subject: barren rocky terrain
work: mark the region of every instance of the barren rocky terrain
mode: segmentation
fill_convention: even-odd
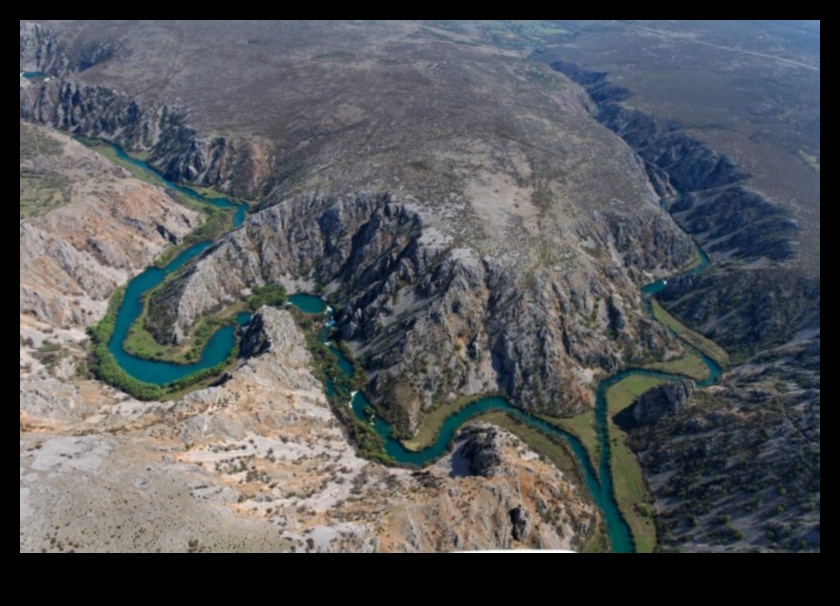
[[[260,340],[269,344],[268,352],[244,363],[223,386],[194,393],[180,402],[140,404],[92,382],[78,382],[40,398],[36,389],[21,390],[21,462],[20,551],[282,551],[317,552],[462,551],[511,548],[578,549],[599,524],[595,509],[564,475],[514,437],[488,425],[463,431],[453,454],[423,473],[388,469],[358,458],[323,396],[321,384],[313,378],[304,339],[287,311],[263,309]]]
[[[819,44],[819,22],[738,22],[717,28],[708,22],[470,21],[37,21],[21,21],[20,70],[45,74],[20,81],[21,157],[21,550],[155,550],[438,551],[520,547],[584,549],[602,524],[584,489],[511,434],[488,425],[463,430],[454,453],[423,473],[390,469],[360,459],[326,400],[302,334],[287,312],[264,307],[258,333],[243,336],[243,357],[219,385],[163,403],[138,403],[89,377],[85,330],[103,318],[113,291],[200,225],[204,218],[158,187],[143,183],[65,134],[111,141],[144,160],[168,179],[252,201],[249,218],[149,297],[145,327],[161,345],[181,345],[203,321],[266,285],[322,295],[336,308],[337,330],[356,358],[375,411],[408,439],[438,407],[497,393],[525,411],[562,418],[591,412],[600,380],[622,369],[677,358],[694,350],[649,314],[638,289],[698,264],[698,244],[711,257],[710,269],[674,280],[657,296],[674,320],[714,340],[732,356],[719,385],[652,406],[644,401],[626,432],[651,492],[661,549],[686,551],[819,550],[819,308]],[[762,31],[759,46],[740,44],[739,31]],[[249,351],[248,339],[270,344],[268,351]]]

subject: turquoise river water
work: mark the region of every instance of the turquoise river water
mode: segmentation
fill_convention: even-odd
[[[630,376],[640,375],[675,381],[681,378],[675,375],[640,369],[628,369],[605,380],[597,388],[596,426],[601,448],[597,469],[584,446],[575,436],[545,421],[515,408],[505,399],[496,397],[479,399],[444,421],[435,444],[419,452],[410,451],[392,436],[392,428],[386,421],[371,413],[372,407],[363,393],[355,393],[350,404],[358,419],[372,425],[385,442],[387,454],[397,463],[408,466],[425,467],[446,455],[458,430],[467,422],[485,413],[502,412],[546,434],[565,440],[577,461],[585,482],[594,502],[602,511],[612,552],[629,553],[636,551],[631,531],[616,502],[610,464],[611,454],[608,430],[608,413],[605,395],[610,387]],[[131,326],[142,313],[144,295],[163,282],[167,276],[203,254],[212,244],[206,241],[189,248],[163,269],[150,268],[130,282],[122,305],[117,314],[116,329],[108,347],[123,370],[140,381],[156,385],[166,385],[224,362],[236,344],[235,325],[226,326],[217,331],[206,345],[198,362],[189,366],[143,360],[126,353],[122,346]],[[247,209],[224,198],[207,198],[188,188],[182,187],[163,179],[145,163],[127,155],[120,148],[115,147],[121,159],[145,170],[163,185],[203,203],[224,208],[238,207],[233,226],[238,228],[244,220]],[[290,303],[303,313],[315,315],[327,315],[327,321],[332,324],[332,314],[325,301],[310,295],[298,294],[290,297]],[[340,371],[349,377],[353,375],[353,365],[331,344],[330,349],[337,358]],[[702,356],[710,372],[710,377],[699,385],[706,386],[713,384],[721,374],[721,368],[706,356]],[[647,301],[668,285],[663,279],[642,289],[643,300]],[[700,250],[701,262],[688,273],[700,273],[709,265],[709,257]],[[250,321],[249,314],[240,314],[236,321],[242,326]]]
[[[213,335],[205,346],[198,361],[192,364],[185,365],[141,359],[126,352],[123,345],[131,327],[142,313],[146,295],[164,281],[166,277],[200,256],[211,246],[213,242],[201,242],[190,247],[179,255],[163,269],[150,267],[130,282],[126,290],[123,302],[117,313],[114,332],[108,344],[109,350],[124,371],[141,382],[156,385],[168,385],[197,373],[217,366],[225,361],[236,344],[235,328],[233,324],[221,328]],[[244,222],[247,211],[247,205],[236,204],[225,198],[207,198],[188,188],[177,185],[163,178],[146,163],[130,157],[120,147],[112,146],[121,159],[142,169],[165,187],[174,190],[199,202],[219,208],[236,210],[233,220],[233,227],[238,229]],[[250,321],[249,314],[241,314],[235,319],[240,326]]]

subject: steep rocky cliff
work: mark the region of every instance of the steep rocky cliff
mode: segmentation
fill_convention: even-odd
[[[63,76],[73,72],[81,73],[109,60],[117,54],[123,45],[122,40],[100,35],[79,44],[68,44],[61,40],[55,32],[42,24],[20,21],[20,70],[26,72],[38,72],[53,76]]]
[[[722,189],[689,194],[673,205],[670,210],[681,225],[701,243],[708,252],[714,253],[716,258],[721,260],[732,258],[747,260],[763,258],[773,261],[793,260],[798,250],[797,234],[798,225],[789,212],[770,202],[758,193],[741,186]]]
[[[610,100],[601,106],[597,116],[600,121],[630,144],[643,158],[654,166],[658,174],[666,173],[674,186],[681,191],[700,191],[734,184],[750,177],[749,173],[735,164],[732,159],[719,153],[704,143],[680,132],[676,125],[664,125],[638,110],[628,109]]]
[[[235,144],[224,137],[202,138],[186,124],[188,112],[185,108],[166,103],[144,103],[110,88],[78,82],[76,78],[81,73],[112,58],[123,45],[125,41],[106,38],[94,38],[83,43],[61,46],[56,34],[41,24],[20,22],[21,70],[49,73],[53,77],[49,82],[20,80],[20,118],[80,135],[113,142],[128,150],[148,152],[150,164],[173,182],[185,182],[233,193],[248,198],[260,197],[267,173],[265,165],[266,148],[257,141],[250,140]]]
[[[428,407],[462,396],[502,391],[523,408],[557,414],[583,410],[592,404],[587,373],[614,371],[622,365],[660,355],[669,347],[679,347],[667,331],[643,318],[635,284],[656,267],[675,267],[692,259],[691,244],[652,208],[646,218],[605,215],[600,222],[583,222],[575,228],[604,263],[595,272],[563,273],[546,268],[522,276],[515,264],[480,255],[468,246],[458,247],[440,230],[428,227],[419,209],[396,201],[389,195],[362,194],[341,198],[318,196],[284,201],[251,217],[243,227],[222,240],[189,272],[154,295],[148,325],[161,341],[180,342],[199,318],[216,311],[248,289],[267,284],[285,284],[290,291],[320,283],[340,302],[337,318],[342,338],[354,343],[361,362],[370,375],[372,394],[404,431],[412,431]],[[649,240],[660,245],[648,247],[641,251]]]
[[[261,152],[252,144],[243,145],[241,151],[223,138],[200,140],[194,129],[185,125],[186,111],[168,105],[143,107],[131,98],[107,88],[80,84],[70,80],[60,79],[38,84],[23,83],[20,89],[20,117],[40,124],[48,125],[82,136],[110,141],[130,150],[148,152],[148,162],[168,179],[177,182],[183,182],[230,191],[236,186],[237,193],[246,196],[257,196],[261,184],[248,180],[255,171],[248,168],[253,164],[252,156]]]
[[[44,83],[27,83],[20,88],[20,114],[22,119],[50,126],[76,134],[92,138],[101,138],[112,141],[133,150],[150,150],[158,140],[162,130],[178,127],[183,115],[166,108],[160,109],[141,109],[135,101],[106,88],[80,85],[72,81],[59,79]]]
[[[645,319],[637,294],[638,285],[682,268],[693,256],[692,244],[659,209],[641,163],[618,140],[588,118],[579,92],[562,84],[550,89],[508,70],[508,58],[475,56],[493,76],[474,79],[454,62],[432,73],[413,63],[408,70],[383,67],[382,78],[413,78],[430,94],[428,102],[471,106],[471,112],[434,111],[432,121],[394,99],[352,95],[364,110],[323,108],[304,90],[277,102],[293,111],[304,100],[319,121],[290,127],[274,160],[253,137],[238,145],[226,136],[203,139],[186,123],[187,113],[157,101],[141,103],[99,85],[60,81],[21,88],[21,115],[27,118],[150,152],[149,161],[170,178],[246,193],[273,191],[262,213],[217,247],[189,275],[156,295],[148,326],[162,342],[181,341],[199,318],[240,296],[245,289],[271,282],[339,288],[341,333],[354,345],[371,378],[371,392],[404,432],[416,427],[425,409],[460,396],[502,391],[526,408],[559,414],[580,411],[592,405],[593,376],[679,348],[668,333]],[[325,128],[325,123],[365,116],[380,116],[368,126]],[[372,191],[395,194],[355,195],[372,180],[389,183]],[[516,96],[509,104],[498,104],[499,94],[489,92]],[[131,60],[121,57],[115,61],[129,67]]]

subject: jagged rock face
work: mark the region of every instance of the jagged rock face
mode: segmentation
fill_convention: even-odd
[[[67,68],[68,61],[64,56],[55,35],[42,25],[20,21],[20,71],[42,72],[53,74],[62,74]]]
[[[50,126],[91,138],[100,138],[112,141],[128,149],[150,151],[159,140],[162,131],[177,130],[183,119],[183,113],[167,107],[143,109],[133,100],[112,90],[102,87],[78,84],[67,80],[55,80],[38,86],[20,87],[20,115],[23,119]]]
[[[240,343],[240,352],[243,357],[248,358],[257,357],[264,354],[271,348],[271,344],[267,337],[264,315],[260,314],[253,317],[242,335]]]
[[[385,195],[363,194],[339,199],[317,196],[284,202],[260,212],[210,250],[191,271],[154,294],[148,326],[162,341],[180,342],[199,318],[214,312],[247,289],[268,284],[284,284],[293,291],[301,279],[332,285],[342,299],[337,322],[344,340],[356,342],[361,362],[369,373],[371,393],[404,431],[416,427],[425,408],[460,395],[476,395],[502,391],[522,407],[554,413],[584,410],[593,398],[585,382],[586,369],[613,371],[630,359],[641,359],[677,345],[666,331],[643,319],[633,279],[641,280],[652,267],[689,261],[693,248],[667,220],[610,216],[601,221],[581,224],[577,230],[592,246],[603,249],[603,257],[623,260],[602,269],[603,274],[559,274],[544,270],[524,276],[503,261],[479,257],[472,248],[446,246],[435,230],[426,227],[421,215]],[[645,247],[648,240],[662,246]]]
[[[694,384],[688,380],[677,383],[669,383],[653,389],[644,394],[636,403],[633,410],[634,418],[639,425],[652,425],[669,416],[673,416],[681,412],[689,405],[690,399],[694,391]]]
[[[20,21],[20,71],[41,72],[54,76],[62,76],[74,71],[83,72],[114,57],[122,45],[121,42],[102,38],[91,40],[86,43],[71,49],[65,48],[60,42],[55,32],[40,24]]]
[[[149,152],[148,163],[173,182],[186,182],[230,192],[245,197],[260,197],[266,184],[265,162],[266,150],[259,142],[251,141],[235,145],[223,137],[200,139],[195,130],[185,124],[186,114],[184,109],[168,105],[142,106],[132,98],[107,88],[81,84],[68,80],[55,80],[47,83],[20,86],[20,117],[26,120],[55,127],[78,135],[110,141],[130,150]]]
[[[728,157],[717,152],[704,143],[678,132],[670,132],[668,128],[658,124],[654,119],[637,110],[628,109],[614,103],[606,103],[598,114],[598,120],[624,139],[646,160],[669,175],[670,181],[681,191],[698,191],[730,185],[742,181],[750,176],[748,172],[740,168]]]
[[[694,257],[696,250],[692,241],[674,228],[673,222],[666,215],[644,213],[633,215],[608,215],[597,221],[589,222],[580,228],[581,238],[591,237],[597,242],[599,249],[609,249],[611,242],[621,261],[621,265],[635,284],[643,284],[652,268],[670,266],[674,272]],[[614,267],[607,276],[611,281],[621,279]]]
[[[385,278],[411,280],[429,266],[432,259],[422,254],[416,242],[420,235],[418,216],[401,205],[391,203],[390,197],[365,194],[333,202],[325,198],[314,197],[302,203],[291,206],[279,205],[258,214],[247,221],[245,226],[220,241],[186,276],[162,289],[151,304],[156,310],[150,326],[161,340],[180,341],[198,318],[219,309],[227,297],[252,287],[283,283],[295,278],[314,278],[322,283],[328,283],[337,278],[356,285],[361,290],[377,285]],[[358,312],[353,320],[345,318],[350,339],[365,331]]]
[[[509,512],[512,528],[511,535],[514,541],[522,541],[530,533],[531,525],[527,514],[521,507],[517,507]]]
[[[552,68],[566,75],[586,88],[593,101],[599,105],[597,119],[627,142],[646,160],[656,167],[655,175],[667,174],[671,182],[682,191],[700,191],[737,183],[749,177],[749,173],[736,165],[730,158],[717,152],[702,142],[675,131],[676,125],[661,124],[652,117],[638,110],[623,107],[618,104],[632,95],[628,89],[611,84],[607,79],[608,73],[586,71],[570,63],[554,62]]]
[[[678,222],[690,233],[699,239],[709,252],[722,259],[732,257],[747,260],[763,257],[772,261],[781,261],[791,259],[795,256],[797,248],[794,241],[798,228],[790,213],[773,204],[757,193],[740,186],[725,189],[687,195],[670,209]]]
[[[675,280],[660,294],[660,298],[691,325],[698,327],[715,340],[731,351],[755,352],[767,347],[778,345],[794,339],[799,331],[815,331],[818,336],[820,324],[820,280],[804,276],[796,269],[781,267],[764,267],[746,270],[725,269]]]

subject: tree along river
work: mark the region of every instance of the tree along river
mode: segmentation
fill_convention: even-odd
[[[611,469],[611,442],[609,438],[607,392],[610,388],[628,377],[642,376],[674,381],[683,379],[679,375],[640,369],[628,369],[602,381],[597,390],[596,407],[596,429],[601,448],[597,472],[587,450],[575,436],[545,421],[513,407],[507,400],[497,397],[479,399],[445,420],[433,445],[419,452],[407,450],[401,442],[392,437],[392,428],[385,420],[371,414],[372,407],[363,393],[354,393],[350,405],[359,420],[372,426],[384,441],[387,455],[400,465],[424,467],[446,455],[458,430],[468,421],[489,412],[502,412],[532,428],[565,441],[576,459],[593,500],[603,513],[612,552],[631,553],[636,549],[631,531],[616,502]],[[172,273],[204,253],[213,243],[206,242],[195,245],[182,253],[164,269],[150,268],[130,282],[116,319],[116,327],[108,347],[122,369],[137,380],[154,385],[164,386],[220,364],[226,360],[236,343],[235,327],[231,325],[219,329],[207,343],[198,362],[188,365],[143,360],[127,353],[123,346],[131,326],[142,314],[144,296]],[[190,189],[176,185],[162,178],[146,163],[132,158],[114,146],[121,159],[145,170],[162,184],[200,202],[223,208],[238,207],[226,198],[207,198]],[[310,295],[298,294],[290,297],[289,302],[304,314],[327,315],[328,326],[332,326],[332,311],[323,300]],[[721,368],[707,356],[698,351],[710,373],[708,378],[698,385],[702,387],[714,384],[721,374]],[[340,371],[348,377],[353,375],[353,364],[330,344],[330,351],[336,356]],[[643,299],[647,302],[668,284],[663,280],[642,288]],[[703,271],[709,264],[709,257],[700,250],[700,263],[687,273],[694,274]],[[242,225],[248,207],[239,206],[234,219],[234,229]],[[236,319],[243,326],[250,321],[250,314],[241,314]],[[328,328],[324,335],[325,340],[330,337]]]

